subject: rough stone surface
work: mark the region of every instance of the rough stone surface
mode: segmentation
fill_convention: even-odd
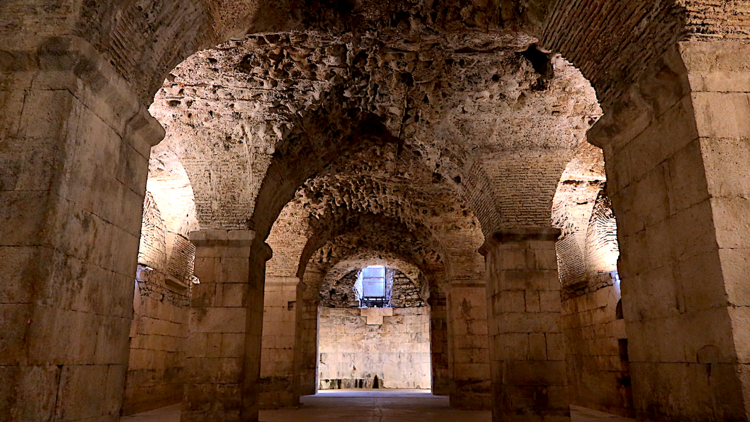
[[[497,233],[483,245],[482,251],[486,258],[488,275],[487,288],[493,392],[493,421],[518,420],[542,421],[547,420],[570,420],[564,337],[561,314],[560,286],[554,244],[560,232],[556,229],[540,230],[519,230]]]
[[[583,134],[599,113],[592,89],[571,66],[557,57],[547,64],[553,77],[540,73],[522,52],[529,41],[480,34],[409,39],[399,39],[376,33],[356,40],[350,35],[335,37],[312,34],[285,34],[250,38],[198,54],[179,66],[158,93],[151,110],[169,130],[168,143],[181,159],[193,182],[199,218],[227,227],[246,225],[253,215],[255,199],[259,197],[264,174],[272,168],[275,156],[292,158],[310,142],[310,148],[321,148],[338,136],[345,136],[358,121],[375,121],[389,136],[404,139],[406,153],[428,170],[427,180],[459,191],[470,204],[487,232],[518,215],[492,216],[498,205],[489,203],[474,189],[488,177],[482,167],[490,154],[513,157],[531,149],[547,155],[550,149],[569,149],[581,141]],[[219,195],[223,201],[220,215],[214,215],[210,202],[213,192],[231,191],[233,195]],[[308,176],[315,163],[312,159],[296,168],[297,175]],[[304,139],[327,126],[331,126],[321,139]],[[253,219],[257,225],[269,218],[258,214]],[[351,164],[345,162],[338,165],[351,168]],[[325,115],[326,123],[318,121]]]

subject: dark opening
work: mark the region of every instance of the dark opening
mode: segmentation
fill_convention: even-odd
[[[628,340],[626,339],[620,339],[618,340],[619,352],[621,361],[627,362],[629,360],[628,351]]]
[[[624,319],[623,314],[622,303],[622,299],[620,299],[617,304],[616,307],[616,318],[617,320]]]

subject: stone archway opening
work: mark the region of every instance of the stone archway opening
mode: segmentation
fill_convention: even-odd
[[[572,404],[629,417],[634,416],[628,350],[628,340],[622,313],[622,296],[618,269],[619,247],[617,239],[617,225],[607,193],[607,180],[604,170],[604,157],[600,149],[584,141],[577,148],[573,157],[560,178],[552,205],[552,224],[562,232],[555,245],[561,293],[563,331],[565,335],[565,356],[570,399]]]
[[[419,282],[398,269],[382,265],[372,265],[350,271],[337,280],[328,280],[321,285],[320,294],[321,299],[318,311],[318,351],[317,355],[318,391],[349,389],[413,389],[429,391],[432,384],[430,322],[430,307],[420,291]]]

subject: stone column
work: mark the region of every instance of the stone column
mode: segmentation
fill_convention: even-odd
[[[487,240],[480,250],[485,257],[486,265],[492,371],[493,395],[493,421],[570,421],[567,388],[564,340],[561,317],[560,280],[558,276],[555,243],[559,234],[558,229],[522,229],[496,233]]]
[[[432,385],[431,387],[433,395],[449,395],[451,386],[451,375],[449,362],[448,341],[447,299],[433,294],[428,300],[430,307],[430,334]]]
[[[292,406],[296,404],[294,389],[294,371],[295,337],[297,310],[297,293],[299,281],[298,277],[267,277],[265,283],[263,319],[263,336],[261,357],[260,392],[260,407],[265,408],[275,408]]]
[[[451,281],[447,288],[447,310],[449,363],[451,375],[450,392],[450,403],[452,407],[464,409],[482,409],[490,407],[490,394],[491,390],[486,291],[485,283],[467,280]]]
[[[115,421],[119,417],[129,353],[128,338],[133,309],[133,296],[141,217],[151,146],[162,139],[164,132],[132,92],[131,88],[87,42],[75,37],[24,40],[29,49],[0,50],[0,63],[0,261],[4,264],[0,279],[0,381],[0,420],[14,421],[81,420]]]
[[[605,114],[604,118],[590,131],[589,141],[604,149],[610,196],[618,225],[623,311],[626,325],[634,400],[638,421],[748,421],[750,412],[750,268],[750,104],[750,45],[726,41],[699,42],[695,41],[676,44],[648,70]]]
[[[255,232],[247,230],[203,230],[190,233],[190,240],[196,245],[195,274],[201,283],[193,287],[189,337],[186,353],[186,382],[181,422],[206,421],[258,421],[258,381],[260,369],[261,335],[262,330],[265,262],[271,257],[270,248],[264,243],[255,241]]]
[[[309,287],[306,283],[299,283],[297,287],[297,304],[294,357],[295,373],[295,383],[294,387],[295,397],[295,404],[299,403],[299,397],[306,395],[314,395],[317,391],[317,361],[318,339],[318,291]]]

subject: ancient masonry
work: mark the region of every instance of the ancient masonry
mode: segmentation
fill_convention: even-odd
[[[749,421],[750,293],[750,180],[750,6],[747,1],[687,0],[391,0],[138,0],[0,0],[0,259],[0,421],[106,421],[180,402],[181,422],[257,422],[260,409],[298,406],[301,396],[336,388],[428,388],[458,409],[491,409],[494,421],[569,421],[571,404],[647,421]],[[368,302],[358,296],[357,278],[367,266],[387,267],[383,300]]]

